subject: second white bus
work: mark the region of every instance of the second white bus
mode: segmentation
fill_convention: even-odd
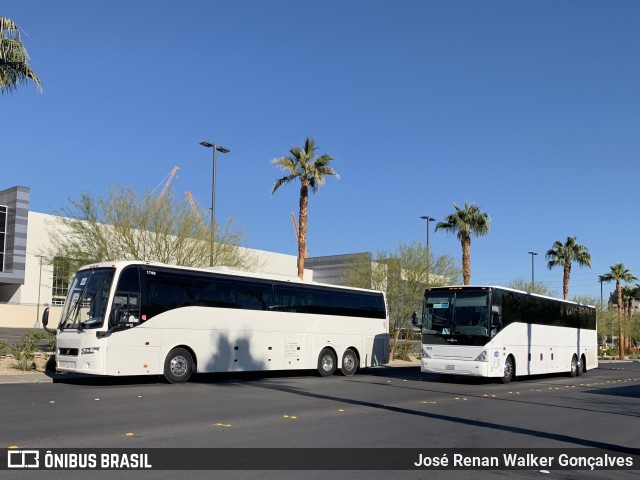
[[[483,286],[429,287],[425,293],[421,328],[422,332],[421,368],[423,372],[435,373],[446,379],[453,375],[488,377],[500,378],[506,384],[517,376],[567,372],[574,377],[598,366],[596,320],[596,312],[594,307],[501,287]]]
[[[143,262],[105,262],[81,268],[74,277],[55,333],[57,341],[56,366],[59,371],[98,375],[162,375],[171,383],[185,382],[193,373],[305,369],[316,369],[325,377],[339,369],[343,375],[353,375],[357,369],[385,364],[389,361],[388,315],[385,296],[382,292],[326,285],[237,272],[232,273]],[[48,331],[48,315],[45,310],[42,323]]]

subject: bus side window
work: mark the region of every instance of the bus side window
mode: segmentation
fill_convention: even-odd
[[[139,295],[127,293],[121,294],[117,293],[114,297],[112,311],[110,319],[110,326],[123,325],[135,326],[135,325],[140,323],[140,308]]]
[[[109,319],[110,326],[125,325],[134,326],[140,323],[140,290],[139,269],[135,265],[124,269],[119,278]]]

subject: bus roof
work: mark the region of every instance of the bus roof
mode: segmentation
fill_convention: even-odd
[[[596,306],[583,304],[577,302],[539,294],[527,292],[513,288],[494,285],[453,285],[451,286],[446,286],[428,287],[425,291],[463,290],[464,289],[479,289],[492,290],[496,289],[524,294],[566,303],[594,308]]]
[[[82,266],[79,270],[98,268],[114,268],[121,269],[130,265],[139,265],[143,266],[167,268],[191,272],[208,273],[220,274],[226,276],[232,276],[292,283],[297,284],[314,286],[356,291],[382,293],[381,291],[354,287],[314,282],[306,282],[300,279],[296,276],[290,276],[252,272],[234,269],[230,267],[220,266],[200,268],[175,265],[152,261],[128,260],[118,260],[116,261],[109,261],[99,262]]]

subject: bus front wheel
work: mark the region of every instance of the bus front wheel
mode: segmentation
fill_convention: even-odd
[[[510,383],[513,379],[514,375],[514,362],[512,356],[508,356],[505,361],[503,377],[501,379],[502,383],[506,384]]]
[[[185,383],[191,376],[194,369],[194,365],[193,358],[187,350],[183,348],[175,348],[169,352],[166,358],[164,366],[164,378],[170,383]]]
[[[320,353],[318,361],[318,370],[321,376],[326,377],[331,376],[335,372],[336,368],[337,359],[335,353],[331,350],[325,347]]]
[[[341,373],[346,376],[350,376],[354,375],[358,367],[358,358],[355,352],[351,349],[347,349],[344,353],[342,361]]]

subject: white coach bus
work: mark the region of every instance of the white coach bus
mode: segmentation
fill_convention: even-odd
[[[574,377],[598,366],[597,349],[596,314],[594,307],[501,287],[480,286],[430,287],[425,292],[421,327],[422,333],[421,371],[439,374],[444,381],[452,375],[490,377],[500,378],[504,383],[508,383],[516,376],[567,372]]]
[[[382,292],[326,285],[245,273],[180,267],[150,262],[123,262],[108,262],[82,267],[73,278],[57,329],[48,329],[48,309],[42,315],[46,330],[57,335],[56,367],[59,371],[99,375],[163,375],[171,383],[186,382],[193,373],[307,369],[317,369],[323,377],[331,375],[339,368],[343,375],[352,375],[360,368],[386,364],[389,360],[388,316],[385,296]]]

